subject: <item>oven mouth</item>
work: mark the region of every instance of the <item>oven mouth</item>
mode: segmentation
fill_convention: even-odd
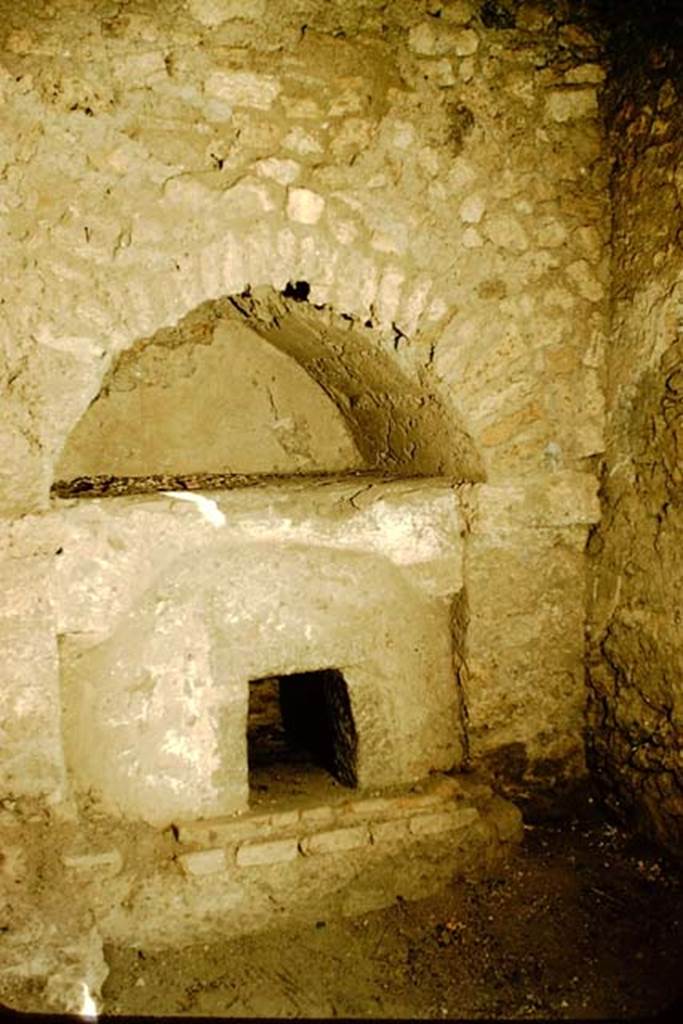
[[[250,799],[252,805],[265,799],[306,794],[321,790],[329,790],[339,785],[349,788],[357,788],[356,766],[358,741],[347,684],[341,670],[329,668],[317,671],[294,673],[251,680],[249,686],[249,705],[247,723],[247,745]]]

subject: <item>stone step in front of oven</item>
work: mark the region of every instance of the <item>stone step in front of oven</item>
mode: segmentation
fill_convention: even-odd
[[[507,843],[521,835],[521,817],[514,807],[494,796],[491,788],[479,782],[440,777],[420,787],[421,791],[381,796],[361,797],[330,804],[284,810],[268,814],[252,814],[239,818],[212,819],[177,826],[177,837],[180,844],[188,848],[178,859],[185,873],[191,876],[207,875],[232,869],[290,862],[300,857],[338,854],[368,846],[402,846],[433,836],[455,833],[475,825],[483,814],[494,821],[500,840]]]
[[[470,777],[460,780],[433,779],[418,792],[386,792],[379,796],[364,794],[315,807],[310,803],[247,815],[240,821],[207,821],[177,825],[175,840],[169,830],[153,836],[143,829],[136,844],[124,833],[109,837],[117,846],[106,855],[77,843],[65,869],[79,880],[104,941],[115,944],[134,944],[141,948],[166,948],[265,930],[285,922],[319,922],[338,916],[363,914],[400,900],[422,899],[461,879],[488,877],[504,869],[523,833],[519,809]],[[228,825],[250,826],[251,832],[228,832]]]

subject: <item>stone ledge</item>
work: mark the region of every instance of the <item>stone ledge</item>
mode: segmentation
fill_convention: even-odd
[[[183,501],[163,493],[55,500],[46,514],[28,517],[12,525],[13,548],[33,556],[37,541],[63,550],[58,558],[52,557],[45,570],[58,618],[58,632],[90,632],[104,636],[169,563],[188,552],[206,550],[219,542],[239,546],[252,541],[285,544],[293,543],[382,556],[401,569],[420,591],[432,597],[458,593],[462,586],[462,518],[458,498],[451,485],[439,479],[387,480],[375,476],[365,475],[327,479],[263,481],[237,489],[188,492],[199,501]],[[360,489],[368,484],[362,501],[350,504]],[[83,551],[93,554],[84,573]],[[220,529],[206,517],[210,508]]]
[[[234,818],[218,818],[178,825],[178,841],[183,845],[194,847],[223,847],[235,850],[256,844],[267,846],[287,841],[296,841],[307,854],[322,852],[326,842],[319,844],[315,841],[319,836],[370,829],[373,842],[404,838],[410,834],[409,820],[426,820],[415,827],[429,829],[426,819],[445,815],[450,828],[463,827],[455,822],[472,811],[471,801],[488,803],[493,796],[490,787],[476,780],[465,780],[445,776],[427,780],[417,792],[361,797],[341,802]],[[500,801],[501,828],[512,835],[514,831],[514,807],[503,823],[507,803]],[[238,862],[246,865],[247,859]]]

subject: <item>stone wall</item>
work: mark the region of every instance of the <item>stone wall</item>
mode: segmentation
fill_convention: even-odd
[[[601,447],[601,401],[597,376],[603,321],[606,225],[596,88],[603,75],[589,34],[525,4],[515,28],[486,27],[470,3],[368,5],[289,4],[262,0],[240,5],[212,0],[154,6],[134,2],[118,13],[77,0],[57,8],[9,3],[2,6],[2,200],[6,225],[2,313],[6,390],[3,507],[9,513],[45,503],[56,457],[69,433],[96,394],[114,355],[164,326],[171,326],[203,301],[266,284],[308,281],[311,301],[377,327],[376,344],[414,375],[423,370],[446,394],[481,449],[486,475],[500,479],[561,466],[576,468]]]
[[[18,558],[7,542],[7,573],[27,579],[18,603],[6,612],[9,649],[22,652],[16,664],[32,663],[30,640],[21,636],[16,610],[28,602],[51,615],[38,581],[48,555],[41,545],[41,521],[62,451],[123,356],[207,304],[232,297],[252,321],[263,321],[262,289],[301,311],[296,333],[275,341],[334,399],[366,463],[486,483],[472,500],[463,598],[457,613],[469,630],[463,679],[473,760],[503,749],[501,762],[523,776],[542,763],[549,778],[583,771],[583,548],[588,524],[596,518],[591,458],[603,447],[600,369],[606,310],[607,191],[597,93],[604,75],[599,48],[588,31],[541,6],[398,0],[392,4],[273,0],[171,0],[162,6],[134,0],[123,7],[85,2],[23,5],[0,3],[0,194],[5,228],[0,306],[3,406],[0,443],[0,507],[7,518],[34,512],[35,543]],[[33,678],[27,691],[22,671],[3,686],[5,720],[26,733],[28,763],[38,772],[48,734],[40,723],[53,713]],[[54,664],[54,645],[40,654],[39,665]],[[337,387],[335,373],[349,363],[349,379]],[[276,337],[272,317],[260,333]]]
[[[672,13],[661,21],[659,37],[652,35],[653,23],[622,26],[616,41],[627,48],[616,55],[615,74],[609,93],[610,142],[614,158],[612,182],[613,223],[612,322],[607,362],[608,400],[607,447],[601,492],[604,520],[591,540],[590,714],[592,763],[607,787],[609,801],[625,817],[677,852],[683,848],[683,780],[680,748],[683,720],[683,627],[681,623],[683,499],[683,251],[683,125],[681,55],[671,48],[676,35]]]

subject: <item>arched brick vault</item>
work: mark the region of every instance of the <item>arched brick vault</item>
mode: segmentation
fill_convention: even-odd
[[[437,393],[427,371],[419,367],[413,376],[385,350],[371,328],[338,318],[326,310],[324,316],[306,304],[292,302],[265,290],[259,290],[256,294],[234,300],[234,307],[267,340],[296,359],[333,399],[347,419],[354,439],[367,466],[404,475],[445,475],[460,479],[482,479],[483,470],[473,442],[455,413]],[[395,344],[400,345],[400,337],[395,336]]]
[[[320,310],[286,303],[309,341],[296,342],[287,330],[273,331],[262,288],[281,292],[290,281],[308,281],[310,306],[324,306],[355,329],[344,333],[348,353],[373,352],[364,365],[368,394],[397,388],[399,416],[393,420],[394,452],[387,464],[402,473],[445,472],[466,479],[509,479],[546,469],[544,448],[558,436],[554,393],[567,385],[562,377],[543,387],[538,353],[513,317],[483,315],[466,321],[441,298],[439,284],[418,270],[371,252],[362,244],[348,245],[333,238],[323,225],[291,226],[279,214],[266,214],[252,225],[231,223],[218,241],[197,236],[161,245],[133,244],[105,268],[88,268],[76,252],[63,267],[58,252],[48,277],[56,290],[47,302],[17,310],[16,324],[29,334],[10,387],[3,426],[6,468],[0,467],[0,504],[8,516],[46,505],[57,461],[71,431],[98,393],[117,355],[158,330],[175,325],[200,304],[251,291],[251,314],[268,340],[293,354],[299,344],[299,357],[320,382],[326,370],[337,376],[340,399],[353,382],[339,379],[340,360],[316,364],[309,317],[326,320]],[[572,437],[560,435],[561,458],[572,467],[572,445],[583,451],[585,426],[589,449],[594,451],[591,421],[575,420]],[[381,399],[376,410],[368,405],[356,411],[358,425],[364,429],[372,419],[385,437],[380,421],[390,424],[389,403]],[[404,422],[418,420],[422,441],[410,455],[409,430],[399,426],[402,409]],[[188,216],[174,190],[172,204],[180,223]]]
[[[314,307],[307,301],[308,285],[301,282],[298,291],[290,286],[283,294],[265,286],[233,297],[204,303],[181,321],[174,330],[160,332],[123,353],[104,382],[102,389],[68,440],[59,464],[72,468],[79,462],[69,454],[71,437],[87,445],[89,432],[97,449],[106,450],[121,424],[107,409],[106,401],[109,387],[116,388],[121,367],[134,380],[137,360],[150,344],[157,345],[162,361],[170,343],[176,351],[200,332],[209,333],[214,326],[245,323],[256,334],[297,363],[313,379],[340,412],[358,453],[361,467],[396,476],[442,475],[461,480],[482,479],[482,466],[472,440],[434,388],[425,368],[411,375],[383,345],[382,337],[369,322],[363,325],[348,314],[340,316],[328,307]],[[196,445],[193,472],[206,471],[200,437]],[[233,382],[227,380],[224,400],[218,383],[212,401],[231,402]],[[166,385],[171,395],[167,415],[174,416],[182,397],[174,401],[172,376]],[[203,396],[198,393],[196,413],[200,413]],[[164,466],[167,471],[180,472],[180,467]],[[229,364],[224,369],[226,377],[232,376]],[[132,416],[124,416],[123,430]],[[395,344],[404,336],[395,333]],[[328,429],[324,421],[319,429]]]
[[[207,24],[191,12],[110,17],[78,1],[83,51],[71,51],[66,69],[68,25],[59,18],[49,22],[25,5],[2,27],[3,202],[8,205],[8,230],[0,285],[0,348],[7,350],[5,415],[0,423],[0,512],[12,516],[46,504],[56,460],[68,435],[98,392],[113,357],[204,303],[267,285],[280,292],[291,279],[309,281],[312,304],[353,316],[359,325],[371,319],[391,358],[419,388],[441,395],[444,408],[464,424],[479,452],[487,480],[515,480],[541,471],[586,469],[581,461],[601,450],[602,401],[599,384],[608,237],[595,84],[601,76],[566,85],[539,72],[536,47],[555,54],[557,24],[520,29],[515,43],[520,59],[502,61],[495,33],[487,33],[475,14],[455,28],[449,20],[430,17],[419,3],[402,7],[388,36],[373,4],[367,24],[357,25],[351,9],[333,13],[329,4],[300,30],[298,7],[276,3],[273,19],[247,18],[239,30],[251,41],[235,67],[211,18]],[[340,35],[336,18],[352,18]]]

